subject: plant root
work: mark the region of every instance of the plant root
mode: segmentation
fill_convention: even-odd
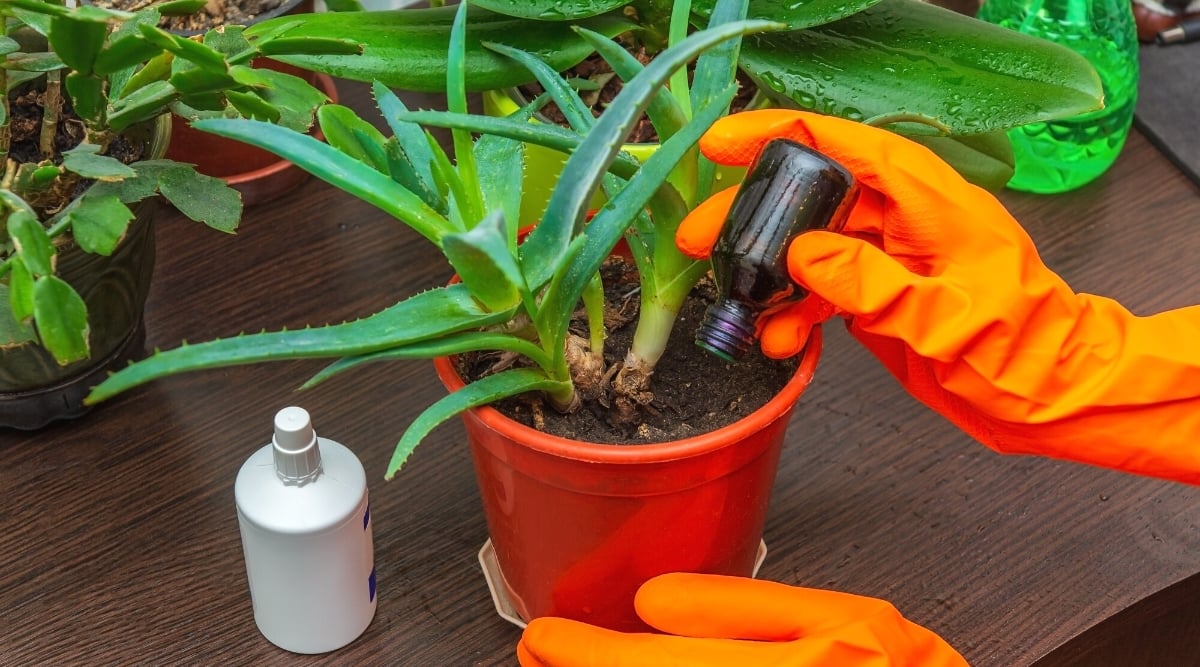
[[[650,380],[652,372],[626,362],[621,365],[611,383],[613,410],[610,421],[614,427],[631,427],[642,423],[642,410],[648,409],[655,396],[650,389]]]
[[[605,383],[604,375],[605,371],[604,361],[601,355],[594,353],[587,339],[572,334],[567,337],[565,355],[576,390],[577,401],[575,407],[578,408],[579,400],[599,400],[604,393]]]

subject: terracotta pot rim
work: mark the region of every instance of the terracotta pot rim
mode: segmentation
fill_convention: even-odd
[[[470,412],[489,428],[534,450],[562,458],[612,464],[638,464],[688,458],[704,454],[745,438],[788,413],[811,382],[820,355],[822,340],[821,327],[814,327],[802,355],[796,371],[786,385],[768,402],[742,419],[718,429],[684,439],[659,443],[624,446],[573,440],[538,431],[509,418],[490,406],[473,407]],[[450,357],[438,357],[433,360],[438,376],[449,391],[456,391],[465,385],[455,369]]]

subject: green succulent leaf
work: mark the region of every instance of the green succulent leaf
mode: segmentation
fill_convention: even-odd
[[[183,95],[192,95],[206,93],[221,92],[237,85],[237,83],[228,71],[214,71],[201,68],[188,68],[173,73],[168,81]]]
[[[84,75],[92,73],[94,64],[105,42],[108,32],[108,26],[103,22],[94,22],[65,17],[56,17],[51,20],[51,29],[48,37],[52,49],[68,67]]]
[[[560,180],[576,187],[557,187],[552,194],[542,219],[521,247],[521,262],[529,288],[537,289],[550,279],[555,258],[560,257],[573,237],[582,229],[587,206],[599,185],[602,175],[619,152],[624,139],[653,96],[674,71],[703,51],[729,39],[756,32],[779,28],[778,24],[758,21],[739,21],[695,33],[680,43],[660,53],[635,79],[628,81],[575,153],[566,161]]]
[[[850,17],[816,28],[748,37],[744,42],[739,64],[770,96],[790,100],[801,108],[861,121],[893,114],[910,114],[934,119],[959,135],[1003,130],[1020,125],[1078,114],[1100,108],[1102,89],[1096,72],[1084,58],[1064,47],[915,0],[886,0]]]
[[[66,18],[70,20],[103,24],[115,20],[120,21],[127,20],[133,17],[133,13],[102,8],[91,4],[84,4],[73,8],[43,0],[5,0],[5,11],[15,16],[28,25],[33,25],[29,19],[30,15],[44,15],[52,18]],[[10,8],[18,8],[26,11],[15,11]],[[48,33],[39,30],[42,35]]]
[[[60,365],[87,358],[90,352],[88,342],[89,331],[86,304],[76,291],[66,282],[57,276],[43,275],[36,280],[34,287],[34,320],[42,343]]]
[[[291,55],[304,55],[309,56],[330,55],[356,56],[362,53],[363,47],[359,44],[350,40],[327,37],[310,37],[282,37],[258,43],[258,50],[261,54],[270,56]]]
[[[135,176],[137,172],[129,166],[117,159],[109,156],[99,154],[100,146],[85,143],[63,152],[63,166],[68,170],[86,178],[107,181],[121,180]]]
[[[419,170],[397,138],[393,136],[386,141],[384,147],[385,156],[387,161],[387,173],[400,185],[415,194],[430,207],[444,217],[448,212],[447,203],[437,190],[433,187],[419,174]]]
[[[614,72],[624,81],[629,81],[644,69],[643,65],[621,45],[592,31],[580,29],[579,34],[593,46],[601,57],[612,67]],[[659,91],[650,102],[646,112],[661,140],[665,140],[687,122],[687,115],[670,91],[664,89]]]
[[[543,367],[550,365],[547,355],[534,343],[515,335],[481,331],[472,331],[447,336],[370,353],[339,359],[312,376],[299,389],[310,389],[338,374],[370,363],[406,359],[427,359],[484,350],[505,350],[524,355]]]
[[[177,97],[178,93],[174,87],[166,81],[154,81],[111,103],[108,115],[108,122],[111,129],[119,131],[139,122],[153,117],[163,112],[172,101]]]
[[[426,139],[425,131],[416,123],[400,120],[400,116],[408,111],[403,102],[383,83],[376,81],[372,83],[372,92],[381,114],[391,130],[400,147],[408,158],[416,173],[423,183],[423,189],[437,193],[433,173],[434,154]],[[434,206],[440,210],[444,210],[444,206]]]
[[[97,74],[106,75],[127,68],[134,67],[149,60],[162,51],[160,47],[145,40],[140,34],[127,35],[120,38],[113,38],[97,57],[94,66],[94,70]]]
[[[9,285],[0,284],[0,288],[7,289],[7,301],[10,306],[12,316],[16,318],[17,323],[25,322],[31,319],[34,313],[34,277],[20,258],[12,260]],[[20,340],[28,340],[27,335],[23,332],[19,334],[13,334],[13,338]],[[1,308],[0,312],[8,312]]]
[[[877,3],[881,0],[750,0],[746,18],[773,21],[783,23],[793,30],[826,24],[857,13]],[[711,17],[713,9],[719,0],[693,0],[692,12],[703,18]]]
[[[87,123],[93,125],[102,123],[106,101],[104,93],[104,82],[102,78],[77,72],[71,72],[64,80],[67,91],[74,104],[74,109],[77,115]]]
[[[174,61],[174,55],[168,52],[162,52],[147,61],[143,66],[124,80],[120,87],[114,87],[112,90],[121,92],[115,97],[122,97],[130,95],[144,87],[156,83],[160,84],[166,81],[171,74]]]
[[[52,274],[55,251],[52,241],[46,230],[36,218],[25,211],[15,211],[8,215],[7,226],[8,236],[15,246],[16,253],[34,276],[44,276]]]
[[[154,6],[162,15],[169,16],[184,16],[193,14],[203,9],[207,5],[207,0],[167,0]]]
[[[25,0],[9,3],[11,7],[4,7],[6,15],[10,15],[40,35],[47,36],[50,30],[51,15],[45,12],[48,10],[52,11],[57,10],[63,13],[70,11],[64,6],[52,5],[41,0]]]
[[[120,180],[101,181],[94,184],[87,190],[87,196],[96,197],[113,195],[126,204],[137,202],[155,195],[157,191],[159,177],[164,170],[185,167],[181,164],[165,160],[147,160],[133,163],[129,166],[133,168],[135,176]]]
[[[233,90],[226,90],[225,96],[229,104],[243,117],[272,122],[278,121],[281,115],[279,110],[256,95],[249,93]]]
[[[34,52],[28,53],[11,54],[6,58],[4,67],[12,72],[20,72],[39,73],[63,69],[66,65],[54,52]]]
[[[382,133],[369,123],[362,119],[350,108],[340,105],[328,104],[318,109],[317,116],[321,130],[330,145],[349,156],[383,173],[389,173],[386,151],[383,146],[387,142]]]
[[[481,307],[464,285],[457,284],[420,293],[369,317],[345,323],[316,328],[245,335],[185,346],[159,353],[119,371],[95,388],[86,400],[94,403],[155,379],[181,372],[284,359],[325,358],[359,355],[426,340],[507,321],[514,312],[490,312]]]
[[[71,225],[72,235],[81,248],[87,252],[106,256],[111,254],[125,233],[129,223],[135,217],[129,208],[115,195],[95,196],[89,193],[80,198],[78,205],[66,213]]]
[[[479,379],[444,397],[422,412],[406,431],[397,445],[388,466],[385,478],[390,479],[400,470],[415,448],[435,427],[463,411],[494,402],[502,398],[532,391],[563,391],[569,389],[570,383],[552,380],[539,370],[520,369],[507,371]]]
[[[21,50],[21,46],[20,43],[10,37],[4,35],[0,35],[0,56],[7,56],[10,54],[15,53]]]
[[[176,168],[164,170],[158,179],[158,188],[162,195],[182,213],[191,219],[203,223],[212,228],[227,233],[234,233],[242,214],[243,205],[240,193],[227,185],[223,179],[197,173],[192,167],[176,165]]]
[[[503,214],[494,211],[473,228],[465,232],[447,235],[443,240],[443,252],[464,284],[470,291],[487,309],[496,311],[513,309],[520,302],[525,291],[520,269],[509,247]]]
[[[953,136],[938,136],[914,135],[909,138],[930,148],[968,181],[993,192],[1000,192],[1011,178],[1014,171],[1014,156],[1012,146],[1005,132],[995,132],[971,135]]]
[[[436,8],[370,12],[330,12],[305,15],[301,18],[285,16],[261,22],[246,30],[248,36],[264,34],[285,23],[299,23],[287,31],[288,38],[336,36],[364,46],[362,55],[277,56],[279,60],[342,78],[366,82],[380,81],[391,88],[441,93],[444,89],[450,33],[456,6],[449,5]],[[522,66],[482,47],[481,42],[502,42],[545,59],[556,70],[563,71],[583,60],[593,50],[563,22],[532,22],[495,13],[474,6],[469,8],[466,42],[467,89],[473,91],[507,87],[530,81],[532,77]],[[636,27],[632,22],[612,14],[582,20],[581,24],[609,37]]]
[[[535,318],[541,329],[562,331],[569,321],[569,314],[595,273],[614,248],[638,213],[666,182],[675,164],[698,143],[700,137],[726,110],[736,91],[736,84],[732,84],[707,107],[696,110],[693,119],[683,128],[663,144],[647,160],[643,167],[607,205],[597,212],[583,232],[588,241],[581,252],[556,275]]]
[[[207,119],[194,122],[191,127],[248,143],[271,152],[292,162],[311,174],[403,221],[432,242],[439,245],[443,235],[453,229],[449,222],[416,195],[398,184],[388,176],[346,155],[318,139],[273,124],[243,119]]]
[[[407,112],[400,115],[403,119],[433,127],[457,127],[479,133],[500,136],[515,140],[546,146],[567,154],[573,153],[583,141],[582,135],[554,125],[532,123],[522,120],[423,110]],[[627,153],[620,152],[609,167],[611,172],[625,178],[632,176],[640,167],[640,163]]]
[[[532,54],[500,44],[492,43],[484,43],[485,47],[502,54],[525,66],[538,81],[558,106],[570,127],[580,134],[585,134],[596,123],[590,110],[577,93],[558,73],[541,60]],[[607,44],[607,38],[600,37]]]
[[[522,192],[518,179],[524,170],[525,147],[522,143],[493,135],[484,135],[475,143],[474,150],[478,167],[478,179],[485,209],[502,212],[506,230],[505,235],[511,245],[510,249],[515,250],[516,238]]]
[[[315,109],[329,100],[324,92],[314,87],[301,77],[265,68],[253,68],[237,66],[231,68],[242,84],[253,87],[253,93],[279,111],[279,118],[273,122],[284,127],[301,132],[306,132],[313,126]],[[253,74],[246,74],[244,70],[248,70]]]
[[[526,0],[519,2],[508,0],[472,0],[472,4],[480,6],[493,12],[510,16],[541,21],[571,21],[596,16],[628,4],[632,0]]]
[[[216,73],[225,73],[228,67],[224,55],[219,51],[203,43],[176,35],[155,26],[140,24],[138,27],[144,38],[151,43],[203,69]]]

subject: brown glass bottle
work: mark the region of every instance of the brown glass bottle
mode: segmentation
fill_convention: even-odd
[[[857,186],[850,172],[828,157],[808,147],[786,139],[776,139],[766,144],[754,161],[738,191],[712,253],[712,268],[719,299],[709,308],[696,336],[696,344],[729,361],[739,360],[756,340],[756,320],[764,311],[804,297],[807,292],[790,278],[786,264],[787,249],[793,239],[804,231],[823,228],[837,231],[842,227],[857,197]]]

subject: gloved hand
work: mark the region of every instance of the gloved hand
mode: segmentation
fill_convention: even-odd
[[[836,312],[845,317],[851,333],[887,366],[912,395],[988,446],[1002,452],[1044,455],[1200,484],[1200,307],[1195,306],[1146,317],[1135,316],[1111,299],[1077,293],[1042,263],[1029,236],[992,195],[970,184],[926,148],[889,132],[836,118],[795,111],[769,110],[731,115],[717,122],[700,141],[703,153],[718,164],[748,165],[762,144],[781,136],[809,145],[841,163],[858,178],[863,191],[841,235],[824,231],[804,232],[789,248],[790,275],[814,295],[760,323],[762,348],[770,357],[789,357],[801,348],[812,326]],[[695,210],[678,229],[677,245],[691,257],[707,257],[734,196],[732,189],[715,195]]]
[[[829,591],[793,587],[779,583],[719,575],[672,573],[652,578],[639,589],[634,605],[644,621],[667,634],[625,634],[562,618],[538,618],[529,624],[516,650],[522,667],[739,667],[966,667],[966,661],[934,633],[903,618],[892,605],[882,600]]]

